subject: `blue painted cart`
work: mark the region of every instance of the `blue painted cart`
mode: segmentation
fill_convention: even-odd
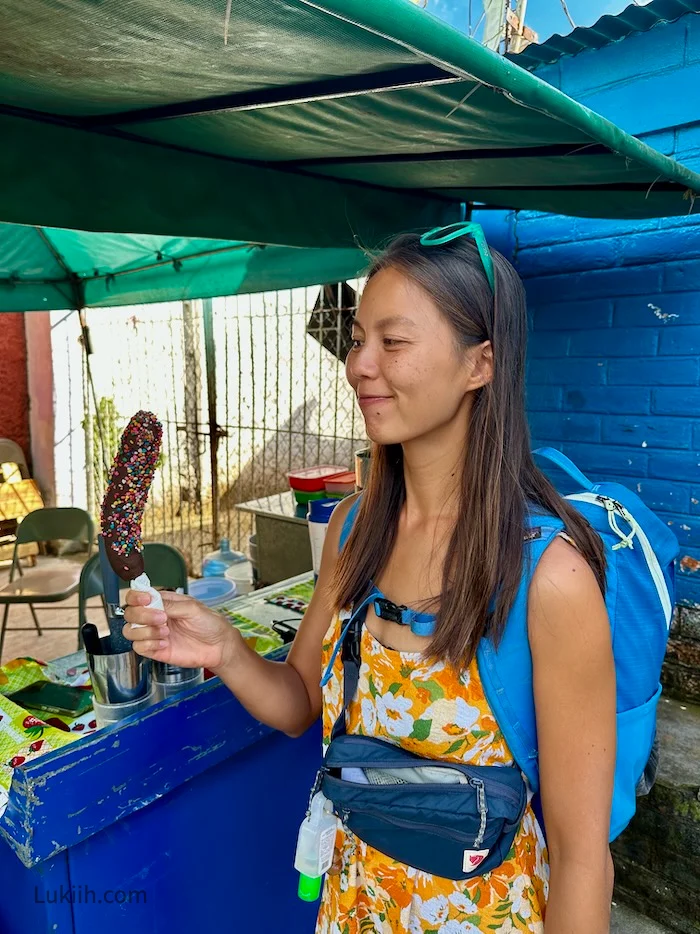
[[[7,934],[177,934],[193,932],[312,933],[317,906],[298,901],[293,863],[296,836],[321,753],[319,724],[295,741],[255,721],[217,678],[161,703],[128,720],[15,769],[8,807],[0,822],[0,933]]]

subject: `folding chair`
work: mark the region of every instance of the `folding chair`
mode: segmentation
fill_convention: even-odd
[[[0,464],[7,463],[14,463],[18,465],[20,478],[25,479],[30,477],[29,470],[23,450],[17,443],[9,439],[4,438],[0,438]]]
[[[19,545],[31,542],[39,543],[57,540],[67,540],[86,544],[89,555],[94,541],[94,525],[91,516],[84,510],[73,507],[48,507],[33,511],[26,515],[18,526],[9,581],[0,591],[0,605],[4,605],[2,624],[0,628],[0,656],[1,660],[10,607],[14,604],[28,604],[38,635],[44,634],[35,611],[35,604],[53,604],[66,600],[78,591],[81,574],[81,565],[59,558],[51,558],[41,566],[24,573],[19,560]],[[69,630],[74,626],[49,626],[45,630]],[[11,631],[25,630],[32,627],[13,627]]]

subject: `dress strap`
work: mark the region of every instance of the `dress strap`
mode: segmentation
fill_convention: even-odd
[[[339,539],[339,551],[342,550],[351,534],[361,501],[361,493],[350,507],[347,514],[342,527]]]

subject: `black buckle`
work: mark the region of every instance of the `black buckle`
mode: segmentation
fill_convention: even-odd
[[[378,617],[392,622],[399,623],[403,623],[403,614],[408,608],[403,605],[398,605],[384,598],[379,598],[374,600],[374,606],[375,612]]]
[[[349,661],[359,665],[361,658],[361,632],[362,624],[360,620],[356,618],[352,622],[346,635],[343,644],[341,656],[343,661]]]

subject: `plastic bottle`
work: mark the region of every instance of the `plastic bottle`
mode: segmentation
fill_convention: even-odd
[[[237,593],[241,594],[250,592],[253,585],[252,565],[243,553],[231,550],[229,539],[222,537],[219,549],[206,555],[203,560],[202,573],[204,577],[217,576],[225,576],[235,582]]]
[[[300,874],[298,888],[298,897],[305,901],[315,901],[320,895],[323,875],[329,870],[332,864],[337,826],[337,819],[333,812],[331,802],[319,791],[312,798],[308,813],[300,827],[294,864],[295,868]]]
[[[333,511],[338,504],[339,499],[324,499],[310,502],[308,512],[308,522],[314,577],[314,582],[317,581],[320,567],[323,548],[329,520]]]

